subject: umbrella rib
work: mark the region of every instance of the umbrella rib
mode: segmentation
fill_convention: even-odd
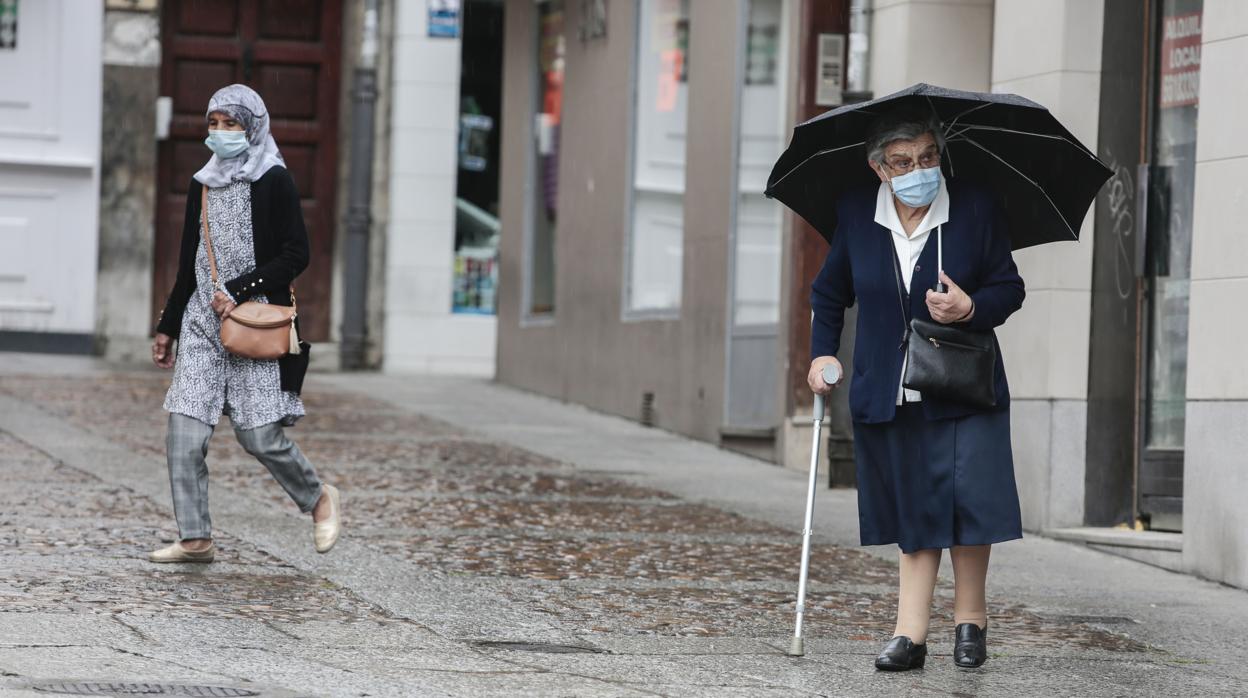
[[[1062,212],[1044,189],[1036,182],[1025,174],[993,152],[970,138],[964,136],[963,140],[977,147],[1009,168],[1041,192],[1067,228],[1074,239],[1078,240],[1078,235],[1073,229]]]
[[[855,147],[865,145],[865,141],[861,142],[855,143],[835,148],[826,149],[818,151],[809,156],[795,166],[774,182],[770,184],[768,188],[773,188],[779,185],[790,175],[812,160],[822,155],[828,154]]]
[[[980,109],[990,106],[991,103],[982,103],[962,112],[957,115],[944,126],[946,143],[953,141],[958,136],[965,132],[963,131],[951,136],[950,133],[957,122],[963,117]],[[943,154],[949,161],[950,176],[956,176],[955,168],[951,151],[946,150]],[[931,103],[930,97],[927,99],[935,112],[935,107]]]
[[[994,131],[1052,139],[1061,140],[1071,143],[1070,139],[1060,135],[1052,134],[1029,132],[1001,127],[978,124],[969,124],[963,126],[959,134],[964,133],[969,130],[979,129],[982,130]]]
[[[980,109],[986,108],[992,104],[991,102],[985,102],[963,112],[957,115],[945,125],[946,135],[950,132],[955,124],[963,117]]]
[[[947,134],[947,140],[954,140],[963,136],[967,132],[974,129],[994,130],[1020,134],[1021,135],[1030,135],[1039,137],[1056,138],[1061,138],[1050,134],[1041,134],[1014,130],[977,124],[965,124],[960,126],[958,132]]]
[[[1071,145],[1087,156],[1099,162],[1099,159],[1080,143],[1062,135],[1028,132],[1000,127],[976,124],[966,125],[953,138],[963,137],[967,131],[975,129],[1010,133],[1014,134],[1059,140]]]

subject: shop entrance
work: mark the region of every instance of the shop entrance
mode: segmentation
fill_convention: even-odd
[[[467,0],[463,6],[460,85],[460,126],[456,196],[455,248],[452,305],[453,313],[485,315],[496,315],[496,290],[498,276],[499,218],[499,166],[502,89],[503,3],[499,0]]]
[[[1084,520],[1090,526],[1130,525],[1168,531],[1182,530],[1183,478],[1189,287],[1203,0],[1105,0],[1105,16],[1117,18],[1104,26],[1098,154],[1116,173],[1098,197],[1094,256]]]
[[[1138,361],[1140,376],[1138,488],[1138,514],[1153,529],[1181,531],[1190,271],[1203,0],[1163,0],[1157,4],[1153,24],[1153,57],[1149,128],[1149,159],[1141,171],[1147,193],[1146,231],[1141,299],[1142,351]]]

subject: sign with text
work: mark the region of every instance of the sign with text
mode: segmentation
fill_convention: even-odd
[[[428,0],[428,36],[442,38],[458,38],[460,33],[461,0]]]
[[[1162,38],[1160,56],[1160,107],[1164,109],[1197,104],[1199,96],[1199,82],[1201,55],[1201,34],[1202,12],[1162,17]]]

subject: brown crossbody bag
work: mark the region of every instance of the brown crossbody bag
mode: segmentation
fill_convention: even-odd
[[[266,360],[277,359],[287,354],[299,354],[301,350],[295,324],[297,309],[294,286],[290,285],[292,307],[249,301],[237,305],[221,323],[220,340],[225,349],[231,353],[245,358]],[[207,211],[208,205],[207,187],[202,188],[201,212],[206,248],[214,291],[219,288],[218,275],[209,227]]]

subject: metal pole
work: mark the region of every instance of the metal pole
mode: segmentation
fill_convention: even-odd
[[[825,396],[816,394],[814,398],[813,423],[813,434],[808,482],[808,494],[803,529],[802,533],[803,537],[794,635],[788,652],[789,656],[804,656],[803,624],[805,608],[811,540],[813,529],[813,513],[816,493],[821,424],[824,416]]]
[[[341,348],[342,367],[346,369],[362,369],[366,362],[367,308],[369,269],[373,156],[374,144],[375,106],[377,97],[378,11],[379,0],[365,0],[359,60],[354,71],[349,173],[344,270],[343,314]]]

